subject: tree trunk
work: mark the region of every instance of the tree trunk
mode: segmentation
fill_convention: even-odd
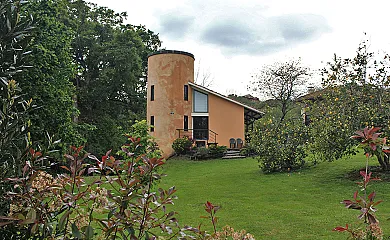
[[[378,162],[379,162],[381,166],[383,171],[388,171],[389,169],[389,159],[387,155],[386,154],[384,158],[382,158],[382,156],[378,154],[377,156]]]

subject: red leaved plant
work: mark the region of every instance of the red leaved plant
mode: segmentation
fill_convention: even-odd
[[[368,162],[371,157],[375,155],[378,159],[384,156],[384,153],[388,151],[388,148],[386,144],[386,138],[380,138],[381,133],[376,133],[381,129],[377,127],[370,128],[366,127],[363,131],[357,131],[355,135],[350,138],[360,140],[360,147],[362,147],[366,156],[366,164],[365,171],[360,171],[363,181],[358,183],[362,189],[363,193],[363,196],[359,195],[359,191],[356,191],[353,195],[353,200],[343,200],[341,203],[345,205],[346,208],[358,210],[360,213],[357,217],[363,220],[364,228],[351,228],[351,225],[346,224],[346,227],[337,227],[333,229],[333,231],[344,232],[349,232],[353,240],[354,239],[382,239],[383,233],[379,225],[379,221],[375,215],[376,209],[375,207],[382,202],[382,200],[376,201],[375,200],[376,193],[374,191],[367,195],[367,187],[371,180],[380,180],[372,177],[372,173],[368,171]]]

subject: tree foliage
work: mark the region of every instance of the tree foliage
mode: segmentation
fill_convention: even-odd
[[[311,131],[311,140],[309,144],[309,150],[317,160],[326,160],[331,161],[354,152],[352,148],[356,143],[348,137],[354,133],[355,129],[361,129],[365,127],[376,126],[380,127],[384,130],[385,134],[389,134],[390,114],[390,96],[388,91],[389,79],[389,56],[385,54],[381,56],[368,51],[368,42],[366,41],[360,44],[355,57],[345,59],[335,56],[332,62],[323,70],[324,76],[323,83],[324,89],[320,97],[313,103],[309,103],[310,108],[309,112],[312,120],[310,125]]]
[[[79,122],[93,125],[96,130],[87,132],[87,150],[97,154],[103,154],[106,148],[119,148],[121,143],[125,140],[123,133],[129,130],[133,120],[144,118],[146,106],[146,87],[147,55],[160,47],[161,43],[156,34],[142,26],[124,25],[123,20],[127,17],[126,13],[116,13],[110,9],[81,1],[77,1],[69,6],[72,10],[70,17],[72,27],[75,31],[75,36],[72,42],[73,58],[77,68],[77,74],[73,81],[77,89],[77,106],[80,111]]]
[[[294,100],[300,96],[303,92],[302,86],[306,83],[307,78],[309,75],[309,69],[301,65],[301,59],[284,62],[277,62],[272,65],[264,66],[261,71],[253,76],[252,86],[249,87],[255,91],[262,93],[267,97],[279,102],[281,115],[279,123],[282,123],[288,112],[292,109]]]
[[[251,147],[254,148],[258,155],[257,159],[259,163],[259,166],[263,171],[268,173],[273,172],[284,172],[298,169],[304,166],[306,154],[304,147],[307,139],[307,131],[306,127],[299,118],[290,118],[284,121],[280,124],[277,117],[273,117],[271,113],[256,122],[254,129],[251,135]]]
[[[32,25],[32,19],[28,16],[21,15],[20,12],[21,4],[3,0],[0,3],[0,86],[3,91],[7,91],[5,87],[10,79],[17,73],[22,71],[26,66],[24,61],[28,51],[26,49],[31,39]]]
[[[73,103],[73,98],[75,94],[75,89],[71,81],[75,75],[75,68],[72,59],[71,45],[72,41],[73,31],[70,27],[66,26],[63,20],[64,16],[63,12],[66,7],[66,2],[53,0],[41,1],[32,0],[24,8],[28,13],[32,15],[36,24],[36,30],[31,43],[28,49],[32,52],[29,57],[29,61],[33,67],[22,74],[19,78],[20,85],[27,97],[33,99],[35,104],[41,107],[38,110],[31,113],[30,117],[32,124],[31,130],[32,138],[38,143],[43,141],[47,133],[57,138],[62,140],[63,148],[67,148],[70,144],[83,144],[83,137],[78,133],[78,126],[73,122],[73,118],[79,114]]]
[[[30,0],[23,11],[34,16],[37,25],[32,44],[29,49],[31,53],[29,60],[34,67],[20,77],[20,86],[28,98],[32,98],[41,108],[30,115],[32,126],[31,133],[36,142],[42,142],[46,133],[62,140],[62,149],[73,144],[86,144],[87,150],[99,155],[104,154],[106,149],[118,149],[125,138],[123,134],[128,131],[135,119],[145,118],[146,96],[147,55],[151,52],[156,51],[161,45],[158,35],[141,25],[135,26],[124,23],[127,13],[117,13],[110,9],[80,0],[73,1],[65,0]]]
[[[304,159],[306,155],[304,148],[307,138],[307,132],[300,115],[300,107],[294,101],[302,92],[301,88],[309,74],[309,69],[302,66],[300,60],[294,60],[283,63],[276,63],[272,65],[266,66],[257,74],[253,76],[254,80],[251,89],[261,91],[268,97],[274,100],[277,104],[273,107],[269,107],[266,114],[262,119],[257,121],[251,134],[251,146],[258,154],[258,160],[260,168],[265,172],[287,171],[299,168],[304,165]]]

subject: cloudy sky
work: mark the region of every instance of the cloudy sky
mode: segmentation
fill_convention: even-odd
[[[213,82],[210,88],[223,94],[233,93],[238,94],[248,94],[247,87],[251,81],[251,76],[263,66],[278,61],[282,61],[294,58],[301,58],[303,63],[311,68],[315,72],[331,60],[334,53],[344,58],[353,57],[359,43],[366,38],[370,40],[370,50],[390,52],[390,40],[389,19],[390,1],[386,0],[237,0],[146,0],[137,1],[119,0],[91,0],[99,5],[108,7],[118,12],[126,11],[129,15],[127,22],[136,25],[141,24],[158,33],[165,49],[186,51],[194,54],[197,64],[203,71],[211,74]],[[311,84],[319,84],[319,78],[314,76]]]

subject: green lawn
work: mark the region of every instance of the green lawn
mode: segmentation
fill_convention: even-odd
[[[357,223],[358,211],[344,208],[340,201],[352,198],[353,193],[357,190],[357,183],[344,177],[348,172],[364,167],[365,162],[364,155],[331,163],[322,163],[316,166],[291,174],[263,174],[258,168],[256,160],[250,158],[235,160],[226,160],[192,161],[180,159],[174,159],[168,160],[163,170],[166,175],[158,185],[164,188],[176,186],[178,198],[175,202],[173,209],[179,213],[179,223],[195,226],[203,222],[202,226],[209,226],[205,219],[199,217],[206,214],[202,206],[207,200],[222,207],[217,214],[219,218],[218,228],[228,225],[236,229],[244,229],[251,233],[258,239],[347,239],[347,234],[330,231],[338,225],[345,226],[345,223]],[[390,235],[390,221],[386,220],[390,215],[390,195],[388,182],[373,182],[369,189],[377,191],[377,200],[381,199],[385,201],[378,206],[378,217],[386,237]],[[371,160],[371,164],[375,164],[375,160]]]

